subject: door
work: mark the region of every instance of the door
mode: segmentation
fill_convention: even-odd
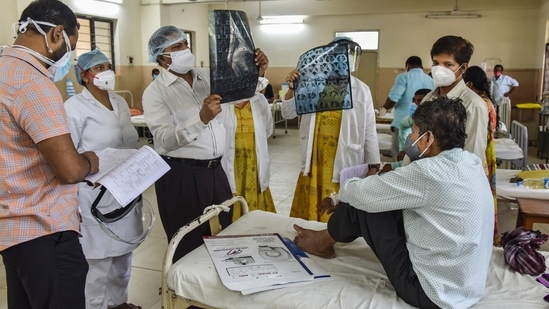
[[[363,50],[360,60],[358,69],[353,75],[365,83],[369,86],[374,104],[374,108],[378,108],[377,87],[378,89],[378,77],[379,73],[378,66],[378,52],[370,50]]]

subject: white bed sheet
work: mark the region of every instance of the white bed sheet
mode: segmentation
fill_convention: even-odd
[[[510,160],[520,159],[524,157],[524,152],[517,143],[512,140],[508,138],[499,138],[494,140],[494,146],[496,154],[497,159]]]
[[[143,115],[138,115],[136,116],[132,116],[131,119],[132,125],[135,127],[147,127],[147,124],[145,120],[145,116]]]
[[[387,150],[391,151],[392,147],[392,136],[388,134],[378,133],[378,135],[377,133],[379,149],[380,151]]]
[[[521,170],[501,169],[496,169],[496,192],[498,197],[512,200],[518,198],[525,198],[536,199],[549,200],[549,190],[545,189],[532,189],[519,186],[515,183],[509,183],[510,179],[515,176],[522,171]]]
[[[412,308],[397,297],[379,262],[361,237],[353,242],[348,244],[337,244],[335,248],[337,257],[333,259],[324,259],[311,256],[318,264],[331,274],[334,280],[315,282],[295,287],[290,287],[243,296],[241,293],[228,290],[220,281],[212,261],[203,245],[181,259],[173,265],[168,274],[167,284],[178,296],[190,299],[218,308],[301,308],[305,309],[318,308],[381,308],[385,309]],[[503,249],[494,247],[488,278],[485,297],[472,308],[504,309],[529,308],[545,308],[549,306],[543,299],[549,290],[535,281],[535,277],[522,275],[509,269],[503,259]],[[296,235],[292,227],[294,223],[313,229],[323,229],[326,225],[322,223],[287,217],[262,211],[252,211],[238,220],[221,233],[227,235],[277,232],[284,236],[292,238]],[[543,252],[545,256],[549,256],[549,252]]]
[[[391,126],[390,124],[380,123],[376,123],[376,130],[378,134],[382,134],[381,133],[385,134],[389,134],[389,136],[392,132],[391,131]]]

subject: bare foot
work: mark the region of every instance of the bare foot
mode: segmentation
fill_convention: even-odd
[[[302,228],[294,224],[293,226],[296,231],[298,235],[294,238],[294,242],[296,243],[299,248],[308,253],[324,258],[335,258],[335,251],[333,246],[336,242],[328,233],[327,229],[320,231],[316,231]]]

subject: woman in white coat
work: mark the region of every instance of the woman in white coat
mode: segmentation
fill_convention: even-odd
[[[329,216],[325,214],[321,216],[318,212],[318,206],[321,201],[332,194],[339,191],[339,174],[342,169],[349,167],[366,163],[370,164],[370,174],[375,172],[379,169],[380,159],[379,148],[375,124],[375,117],[373,103],[369,86],[351,75],[352,109],[333,111],[325,111],[302,115],[300,125],[301,150],[302,168],[298,179],[290,213],[291,217],[327,222]],[[287,93],[282,106],[282,116],[288,120],[297,117],[295,102],[292,89]],[[345,40],[349,47],[350,58],[357,59],[361,52],[360,47],[349,38],[337,38],[333,41]],[[299,71],[295,70],[288,74],[287,79],[290,89],[294,87],[293,82],[299,75]],[[355,60],[356,65],[351,65],[351,72],[359,61]]]
[[[138,135],[131,123],[129,107],[122,97],[107,90],[114,90],[115,76],[108,58],[97,49],[79,56],[75,69],[77,81],[85,87],[82,92],[66,101],[65,106],[72,139],[79,152],[88,151],[100,151],[106,148],[133,149],[137,148]],[[132,252],[137,246],[116,240],[108,235],[91,215],[90,208],[100,191],[82,182],[79,186],[79,207],[82,217],[81,231],[83,236],[80,240],[89,265],[85,291],[87,309],[95,309],[116,308],[121,309],[142,307],[127,303],[129,281],[131,268]],[[143,231],[140,208],[135,206],[126,216],[115,222],[109,224],[109,228],[122,239],[133,239]],[[96,208],[105,214],[121,206],[107,190]]]
[[[239,195],[244,197],[248,204],[249,210],[260,210],[276,212],[275,206],[269,188],[271,159],[269,158],[267,140],[273,132],[273,123],[271,110],[265,96],[259,92],[267,86],[268,80],[260,76],[255,96],[245,102],[233,104],[226,104],[223,108],[223,120],[226,131],[227,148],[221,162],[230,184],[233,195]],[[241,216],[240,207],[234,207],[233,214],[233,221]]]

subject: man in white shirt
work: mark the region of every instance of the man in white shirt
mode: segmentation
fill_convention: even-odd
[[[210,69],[194,68],[194,58],[187,44],[187,37],[184,32],[173,26],[164,26],[155,31],[148,42],[149,62],[157,62],[162,68],[160,74],[146,89],[143,95],[143,105],[146,122],[153,135],[155,149],[172,168],[156,182],[155,187],[160,217],[169,241],[181,227],[202,214],[205,207],[220,203],[233,196],[225,173],[221,166],[221,159],[225,150],[226,133],[222,120],[217,117],[222,111],[220,94],[210,94]],[[205,225],[190,232],[178,247],[174,255],[174,262],[203,243],[202,236],[209,235],[209,226]],[[255,61],[259,68],[259,75],[263,75],[268,66],[268,58],[257,48]],[[224,228],[231,223],[232,212],[220,214],[220,223]]]
[[[494,76],[492,79],[493,85],[493,91],[492,96],[494,100],[493,103],[498,106],[503,103],[503,98],[508,98],[515,89],[519,84],[515,79],[507,75],[502,74],[504,69],[502,65],[499,64],[495,65],[493,70]]]
[[[408,165],[384,174],[348,180],[339,190],[339,205],[336,197],[332,207],[330,198],[323,200],[320,211],[334,211],[329,221],[327,230],[313,231],[293,225],[297,232],[295,243],[306,252],[328,258],[335,256],[334,245],[338,242],[350,242],[359,237],[363,237],[382,264],[389,280],[399,297],[411,305],[421,308],[468,308],[481,299],[484,293],[492,246],[494,208],[491,193],[481,161],[478,157],[464,150],[466,111],[459,98],[452,99],[442,96],[419,105],[413,117],[412,132],[408,138],[406,152],[413,162]]]

